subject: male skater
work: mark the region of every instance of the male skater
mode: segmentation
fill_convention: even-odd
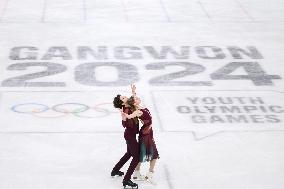
[[[124,136],[127,146],[127,151],[124,155],[115,166],[111,172],[111,176],[116,176],[116,175],[120,176],[124,175],[124,173],[120,171],[120,170],[127,161],[132,157],[134,157],[133,158],[127,171],[122,183],[123,183],[124,188],[127,186],[139,188],[137,184],[132,182],[131,180],[131,176],[139,162],[139,145],[136,139],[136,134],[140,133],[139,132],[139,122],[137,118],[131,119],[127,119],[124,117],[123,121],[122,119],[122,124],[125,129]],[[113,103],[115,108],[121,108],[124,113],[131,114],[132,112],[127,104],[128,97],[124,96],[118,95],[114,98]],[[132,87],[132,93],[135,94],[135,88]]]

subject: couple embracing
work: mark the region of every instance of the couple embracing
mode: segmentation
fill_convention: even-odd
[[[132,92],[132,96],[129,98],[125,96],[118,95],[114,98],[113,102],[114,108],[119,108],[121,112],[122,124],[125,129],[124,136],[127,146],[127,151],[115,166],[111,172],[111,176],[123,176],[124,174],[120,170],[127,161],[132,157],[132,160],[126,173],[123,180],[123,187],[129,186],[138,188],[137,184],[130,180],[133,173],[133,180],[146,180],[154,184],[153,176],[155,164],[159,156],[153,136],[152,121],[151,113],[146,107],[142,107],[140,98],[137,96],[135,91],[136,89],[135,85],[131,85]],[[146,161],[150,162],[149,170],[145,176],[141,175],[140,170],[141,163]],[[139,120],[143,124],[139,131]],[[136,135],[139,134],[138,140],[137,142]]]

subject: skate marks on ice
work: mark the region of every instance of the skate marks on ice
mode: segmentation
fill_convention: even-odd
[[[174,189],[173,184],[171,180],[171,176],[168,168],[165,164],[164,166],[165,172],[166,177],[165,177],[167,181],[169,189],[173,189],[173,187]]]
[[[208,132],[195,132],[193,131],[191,132],[195,141],[201,141],[206,139],[212,137],[222,134],[229,133],[237,133],[235,134],[240,133],[238,134],[243,133],[284,133],[284,130],[262,130],[258,131],[219,131],[214,133],[210,132],[206,133]]]
[[[170,175],[170,179],[174,185],[174,188],[187,188],[189,187],[197,189],[208,188],[231,188],[235,189],[248,187],[253,189],[257,186],[263,186],[260,188],[270,188],[272,184],[274,188],[280,189],[284,182],[281,179],[283,163],[283,144],[282,138],[284,133],[280,132],[225,132],[224,134],[208,138],[208,140],[196,141],[189,140],[191,133],[181,133],[176,135],[174,144],[160,150],[163,158],[167,160],[167,164]],[[165,153],[165,150],[177,153]],[[164,136],[167,137],[173,138],[173,136]],[[182,151],[182,155],[178,153]]]
[[[124,141],[121,136],[121,133],[115,134],[93,134],[89,135],[75,134],[66,134],[48,133],[43,134],[39,134],[11,135],[1,134],[0,141],[0,154],[1,162],[0,166],[1,170],[0,177],[1,179],[0,188],[7,188],[24,189],[31,188],[70,189],[83,188],[87,189],[100,188],[120,188],[122,185],[121,181],[116,182],[119,185],[113,185],[109,179],[111,168],[116,158],[117,160],[125,148]]]
[[[0,22],[21,23],[33,22],[37,23],[54,22],[70,22],[75,23],[86,22],[135,22],[164,22],[168,23],[181,22],[242,22],[262,22],[266,21],[283,22],[283,1],[279,0],[274,0],[270,1],[269,6],[264,6],[265,2],[250,0],[221,0],[213,3],[209,0],[200,0],[196,1],[180,0],[175,1],[167,0],[146,0],[142,2],[138,0],[122,0],[118,1],[112,0],[105,1],[93,0],[72,0],[74,1],[62,0],[58,1],[52,0],[39,0],[35,1],[27,0],[2,0],[0,4]]]

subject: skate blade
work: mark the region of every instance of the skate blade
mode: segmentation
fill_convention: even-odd
[[[138,186],[134,187],[128,186],[123,186],[123,189],[138,189]]]
[[[137,178],[133,177],[133,180],[138,181],[145,181],[147,179],[143,178]]]
[[[148,179],[145,180],[145,181],[155,186],[157,185],[157,183]]]
[[[123,176],[116,175],[115,176],[111,176],[111,178],[119,178]]]

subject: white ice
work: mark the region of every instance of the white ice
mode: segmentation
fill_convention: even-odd
[[[118,93],[130,96],[130,84],[133,80],[137,86],[137,92],[143,102],[151,111],[153,118],[154,135],[160,155],[155,171],[157,187],[145,182],[138,182],[139,188],[146,189],[154,188],[159,189],[284,189],[284,183],[284,98],[284,71],[282,63],[284,58],[284,0],[278,0],[126,0],[0,0],[0,189],[67,189],[122,188],[122,178],[110,178],[110,171],[126,150],[119,112],[112,107],[113,97]],[[232,106],[241,107],[246,106],[247,112],[232,113],[233,116],[244,116],[242,120],[234,121],[210,119],[213,114],[224,118],[226,113],[209,111],[220,106],[229,106],[211,101],[221,97],[242,97],[246,102],[233,102]],[[231,79],[213,80],[211,75],[232,62],[244,62],[252,67],[239,67],[227,75],[247,75],[256,73],[261,74],[252,78],[239,80]],[[182,46],[189,46],[188,58],[179,58],[171,53],[166,53],[164,57],[157,58],[149,48],[153,48],[159,53],[164,45],[176,50],[180,56]],[[255,47],[262,56],[257,58],[243,52],[240,58],[235,58],[229,47],[239,47],[248,52],[249,46]],[[158,85],[153,79],[165,75],[186,70],[183,64],[190,65],[185,76],[177,75],[174,85],[169,85],[173,76],[163,79],[162,85]],[[218,58],[205,59],[196,49],[215,46],[219,52],[206,51],[208,56],[222,56]],[[41,74],[33,79],[28,78],[27,74],[38,73],[48,69],[42,63],[51,65],[51,73],[47,76]],[[84,59],[79,51],[80,47],[90,47],[96,54],[89,54]],[[187,81],[194,82],[211,82],[211,85],[179,84]],[[100,65],[95,68],[81,68],[86,63]],[[43,82],[35,87],[22,82]],[[106,54],[99,54],[98,47],[107,48]],[[130,80],[121,79],[120,72],[125,72]],[[148,164],[144,163],[142,169],[143,175],[148,170]],[[60,69],[53,64],[66,68],[61,73],[54,73]],[[261,99],[257,102],[247,101],[249,97]],[[60,86],[43,86],[60,82],[64,84]],[[158,68],[154,65],[173,64],[177,64]],[[118,49],[121,47],[127,47],[122,54]],[[193,115],[201,116],[194,123]],[[203,108],[198,113],[194,106]],[[254,63],[260,66],[263,72],[260,72]],[[56,47],[57,51],[52,53],[51,47]],[[128,164],[123,167],[122,171],[126,172]],[[200,100],[195,103],[187,98]],[[57,47],[65,47],[64,51],[60,51]],[[156,69],[150,68],[152,63]],[[21,50],[17,55],[17,48]]]

